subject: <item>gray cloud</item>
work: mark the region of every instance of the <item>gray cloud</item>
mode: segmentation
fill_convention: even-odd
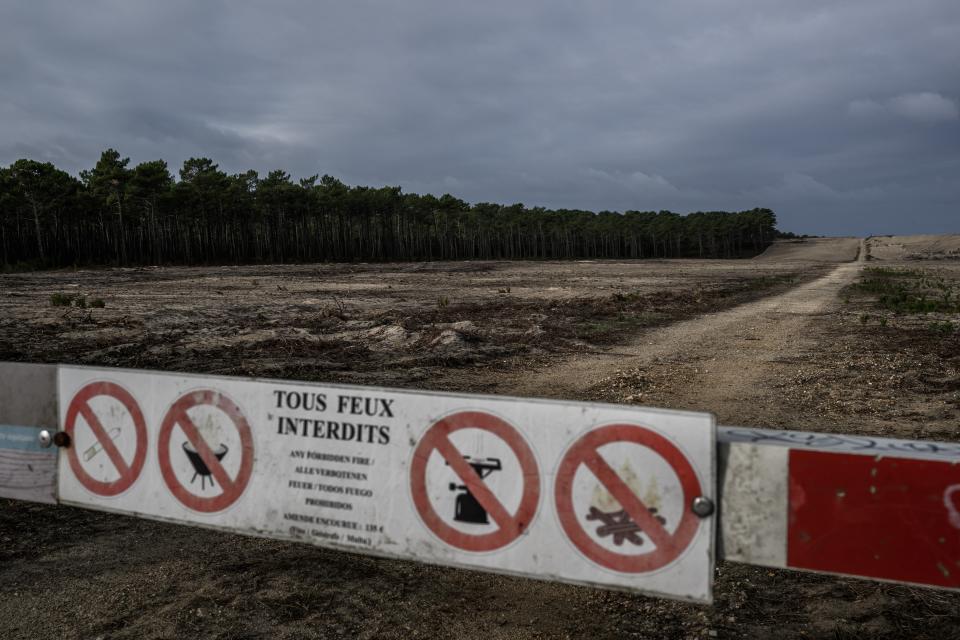
[[[931,123],[949,122],[960,118],[960,108],[955,100],[934,92],[919,92],[898,95],[881,102],[871,99],[860,99],[852,101],[848,106],[849,113],[854,116],[867,118],[884,116],[890,114],[918,122]]]
[[[350,183],[402,185],[408,191],[452,192],[463,199],[596,209],[727,209],[769,205],[789,230],[825,233],[957,231],[960,194],[960,75],[960,5],[950,0],[773,3],[757,0],[666,3],[445,3],[420,0],[397,4],[285,2],[138,3],[117,1],[7,3],[0,10],[0,163],[25,156],[52,161],[73,173],[93,165],[102,149],[112,145],[137,162],[162,157],[175,169],[187,156],[210,156],[228,171],[287,169],[296,176],[330,172]]]

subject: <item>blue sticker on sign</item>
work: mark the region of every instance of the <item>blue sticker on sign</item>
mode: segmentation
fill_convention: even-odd
[[[0,449],[7,450],[26,451],[55,454],[57,450],[53,447],[47,448],[40,447],[38,436],[40,430],[36,427],[9,425],[0,424]]]

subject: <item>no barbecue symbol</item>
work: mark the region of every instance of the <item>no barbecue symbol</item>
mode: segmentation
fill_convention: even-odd
[[[625,573],[653,572],[676,560],[691,543],[699,527],[699,519],[690,508],[693,499],[701,494],[700,484],[694,469],[683,453],[667,439],[649,429],[636,425],[619,424],[598,428],[581,437],[565,454],[558,468],[555,496],[559,520],[566,534],[580,552],[592,561],[606,568]],[[665,525],[666,520],[646,505],[600,454],[599,449],[608,444],[634,444],[647,448],[664,459],[678,479],[682,490],[681,516],[675,529],[671,533]],[[574,505],[574,479],[581,465],[585,465],[621,507],[623,512],[604,514],[593,508],[586,514],[580,514]],[[602,538],[612,534],[614,544],[621,547],[626,539],[638,547],[643,544],[639,532],[645,533],[656,548],[649,552],[638,554],[620,553],[604,547],[592,535]],[[595,525],[598,520],[602,526],[589,533],[586,526]],[[590,523],[580,521],[579,515],[584,515],[584,520]]]
[[[165,483],[173,494],[186,506],[195,511],[207,513],[221,511],[235,502],[246,488],[252,472],[253,460],[253,441],[249,424],[237,405],[228,397],[214,390],[191,391],[180,397],[169,409],[160,428],[158,447],[160,467]],[[234,478],[229,475],[222,461],[231,448],[222,442],[214,443],[214,448],[206,441],[188,411],[194,408],[203,406],[215,408],[222,423],[225,417],[228,429],[233,428],[238,434],[239,444],[234,455],[240,456],[239,469]],[[176,448],[183,453],[190,466],[190,474],[186,483],[175,469],[171,457],[171,439],[177,425],[187,438]],[[219,486],[220,494],[205,497],[188,489],[187,485],[194,486],[199,475],[201,492],[209,482],[214,487]]]
[[[411,466],[411,493],[419,515],[432,532],[445,542],[462,550],[477,552],[491,551],[506,546],[518,538],[528,527],[536,512],[539,500],[540,480],[537,465],[532,451],[517,430],[505,421],[488,413],[473,411],[463,411],[439,420],[428,429],[415,450]],[[458,450],[449,437],[452,433],[467,428],[482,429],[505,441],[519,462],[523,485],[521,499],[516,512],[511,514],[501,499],[493,493],[483,480],[490,472],[503,470],[499,459],[471,460]],[[427,480],[427,464],[434,450],[438,452],[463,484],[451,484],[450,489],[466,491],[458,499],[456,513],[452,519],[462,522],[487,523],[487,514],[499,526],[496,530],[481,534],[472,534],[461,531],[448,524],[435,510],[428,495]]]
[[[71,469],[81,484],[92,493],[106,497],[115,496],[127,490],[138,478],[145,462],[147,451],[147,432],[144,417],[136,401],[128,391],[113,382],[100,381],[87,384],[78,391],[69,404],[65,418],[64,431],[70,435],[73,441],[77,442],[77,419],[81,416],[95,437],[95,442],[84,449],[82,462],[76,446],[67,447],[67,455]],[[93,477],[86,467],[103,452],[110,464],[120,476],[110,481]],[[135,443],[132,459],[128,462],[115,442],[129,428],[124,413],[132,420]],[[121,404],[125,411],[96,411],[90,401],[102,396],[108,397]]]

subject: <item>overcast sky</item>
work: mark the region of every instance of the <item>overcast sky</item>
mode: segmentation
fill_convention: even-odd
[[[211,156],[227,173],[284,168],[296,177],[329,173],[351,184],[401,185],[405,191],[451,193],[466,200],[591,209],[729,210],[765,206],[777,211],[782,229],[831,235],[960,231],[960,1],[941,0],[620,2],[328,2],[59,2],[0,0],[0,165],[25,157],[52,162],[71,173],[93,166],[104,148],[114,147],[134,163],[162,157],[175,173],[188,156]]]

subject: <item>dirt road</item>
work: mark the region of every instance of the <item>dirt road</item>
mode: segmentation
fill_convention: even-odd
[[[607,354],[578,355],[563,363],[532,375],[528,374],[504,381],[501,391],[523,396],[594,399],[650,404],[657,387],[650,381],[683,377],[682,384],[663,384],[655,395],[657,402],[664,406],[713,412],[722,423],[755,426],[768,426],[771,417],[780,422],[777,397],[764,383],[774,378],[768,370],[808,347],[815,337],[806,329],[821,316],[840,304],[839,290],[854,280],[864,264],[863,240],[852,244],[844,239],[830,244],[822,240],[810,248],[815,256],[826,261],[854,258],[855,262],[842,263],[824,276],[782,294],[678,323],[647,333]],[[791,255],[799,257],[800,252],[791,247]]]

